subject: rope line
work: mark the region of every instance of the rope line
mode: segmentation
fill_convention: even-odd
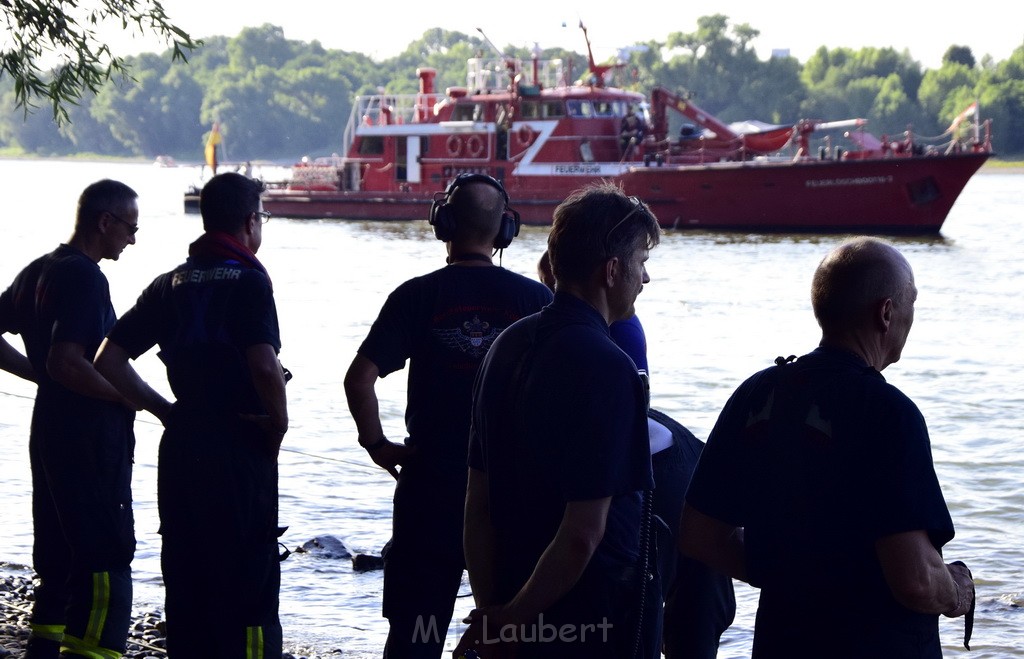
[[[286,452],[325,461],[334,462],[365,470],[369,472],[377,472],[381,469],[375,465],[369,465],[349,459],[332,457],[298,450],[282,446],[279,450]],[[34,401],[34,397],[0,390],[0,395],[32,401]],[[136,418],[136,422],[156,426],[163,426],[159,422],[145,418]]]

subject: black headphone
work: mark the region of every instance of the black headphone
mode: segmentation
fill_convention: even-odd
[[[501,183],[488,175],[476,173],[464,173],[457,176],[442,193],[436,193],[429,214],[429,223],[433,226],[435,238],[444,242],[451,240],[455,235],[456,221],[455,214],[450,205],[450,200],[456,189],[471,182],[486,182],[501,192],[504,200],[504,208],[499,229],[493,243],[494,249],[503,249],[509,246],[515,236],[519,234],[521,222],[519,213],[509,207],[509,197]]]

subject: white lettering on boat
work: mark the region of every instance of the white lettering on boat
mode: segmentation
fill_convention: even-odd
[[[813,179],[807,180],[805,184],[808,188],[876,185],[889,184],[894,181],[894,177],[889,174],[884,176],[868,176],[848,178],[820,179]]]
[[[602,167],[598,164],[557,164],[552,166],[552,173],[559,175],[592,175],[599,174]]]

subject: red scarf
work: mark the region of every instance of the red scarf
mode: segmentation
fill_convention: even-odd
[[[233,236],[225,232],[213,231],[205,233],[189,246],[189,256],[197,259],[238,262],[260,271],[269,279],[269,274],[266,269],[251,250]]]

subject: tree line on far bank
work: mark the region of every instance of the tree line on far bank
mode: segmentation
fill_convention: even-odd
[[[378,63],[362,53],[325,49],[320,43],[285,39],[283,28],[268,24],[242,30],[236,37],[210,36],[183,61],[164,54],[148,53],[126,59],[133,79],[113,77],[66,109],[69,121],[58,124],[46,107],[27,114],[16,107],[15,87],[10,77],[0,77],[0,99],[9,111],[0,116],[0,153],[51,156],[78,154],[148,157],[167,154],[182,160],[199,160],[212,123],[220,121],[228,160],[289,160],[339,151],[353,96],[385,90],[396,94],[417,92],[416,67],[430,66],[438,70],[437,90],[465,85],[466,59],[493,53],[481,38],[439,28],[430,29],[398,55]],[[802,117],[829,120],[864,117],[875,134],[900,135],[910,124],[918,135],[940,135],[962,109],[978,100],[983,118],[993,118],[993,142],[998,155],[1024,155],[1024,42],[1005,61],[977,60],[968,46],[950,45],[939,69],[924,69],[908,52],[887,48],[821,48],[803,64],[790,56],[760,60],[749,44],[760,33],[748,25],[731,25],[724,14],[700,17],[694,33],[672,32],[663,40],[636,44],[625,67],[617,70],[614,85],[647,93],[654,84],[692,94],[697,104],[727,122],[753,118],[772,123],[793,123]],[[540,59],[562,58],[577,77],[586,71],[586,54],[548,48]],[[509,46],[504,53],[529,62],[531,52]]]

